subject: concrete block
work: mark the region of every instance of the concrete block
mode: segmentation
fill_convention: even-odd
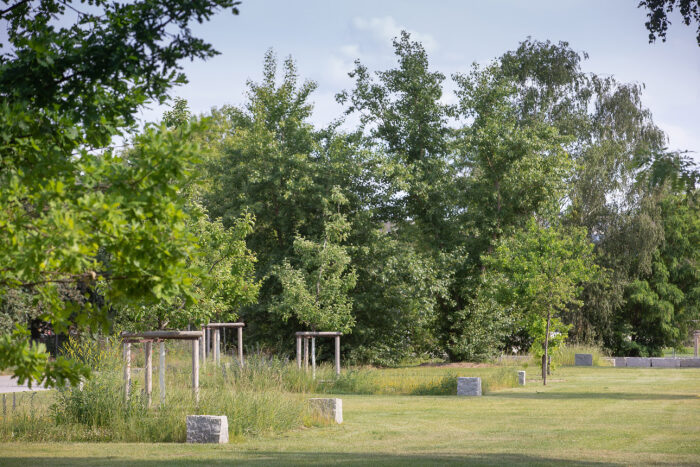
[[[186,418],[187,434],[187,443],[213,443],[217,444],[228,443],[228,424],[226,416],[198,415],[188,415]]]
[[[651,367],[668,368],[680,368],[680,359],[674,358],[651,358]]]
[[[577,354],[579,353],[575,354],[575,366],[592,366],[593,364],[593,355],[591,354]]]
[[[627,366],[625,357],[616,357],[613,359],[614,363],[614,367],[625,367]]]
[[[680,363],[680,367],[685,368],[700,368],[700,358],[682,358],[684,359],[679,359]]]
[[[646,357],[626,357],[626,367],[651,367],[651,359]]]
[[[466,396],[482,396],[481,378],[477,377],[458,377],[457,386],[457,395]]]
[[[520,385],[524,386],[526,383],[526,372],[524,371],[518,371],[518,381]]]
[[[336,398],[310,398],[309,402],[312,408],[313,408],[324,417],[328,418],[339,424],[343,423],[342,403],[342,399]]]

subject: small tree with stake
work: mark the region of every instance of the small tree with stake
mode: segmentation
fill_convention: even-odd
[[[492,286],[484,289],[491,289],[495,295],[496,300],[502,307],[513,310],[520,310],[520,319],[530,323],[543,319],[546,323],[544,329],[544,336],[532,335],[536,342],[543,337],[544,351],[544,359],[542,369],[543,384],[546,385],[547,365],[549,354],[550,332],[553,319],[569,305],[577,302],[577,297],[581,284],[591,279],[598,269],[593,262],[593,244],[588,240],[585,229],[572,228],[568,230],[558,226],[542,227],[532,218],[525,228],[508,237],[501,240],[492,254],[484,258],[487,271],[485,280]],[[537,328],[530,326],[531,331]]]

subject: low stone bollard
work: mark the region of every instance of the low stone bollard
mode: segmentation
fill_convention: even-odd
[[[687,368],[700,368],[700,358],[683,358],[685,359],[680,359],[680,367]]]
[[[331,419],[336,423],[341,424],[343,423],[342,405],[342,399],[336,398],[310,398],[309,402],[312,408],[316,410],[323,417]]]
[[[518,371],[518,381],[520,385],[524,386],[526,383],[526,372],[524,371]]]
[[[627,367],[651,367],[651,359],[647,357],[626,357],[625,361]]]
[[[481,377],[458,377],[457,384],[457,395],[462,396],[482,396]]]
[[[186,418],[187,434],[187,443],[212,443],[219,444],[228,443],[228,424],[226,416],[199,415],[188,415]]]
[[[579,353],[575,354],[575,366],[592,366],[593,364],[593,355],[591,354],[577,354]]]
[[[651,358],[651,366],[661,368],[680,368],[680,360],[675,358]]]

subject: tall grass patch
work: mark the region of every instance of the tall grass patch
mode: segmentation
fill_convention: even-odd
[[[24,407],[3,420],[0,429],[0,441],[20,440],[35,441],[113,441],[136,442],[184,442],[186,438],[185,417],[196,414],[227,415],[230,439],[283,432],[295,428],[323,423],[311,411],[302,392],[293,393],[286,388],[304,389],[304,381],[299,382],[288,364],[278,359],[249,358],[245,367],[240,367],[233,358],[224,357],[219,367],[210,362],[201,372],[199,398],[195,399],[191,386],[191,373],[177,353],[173,352],[174,365],[169,365],[166,374],[166,392],[162,403],[157,381],[158,367],[154,365],[155,385],[150,409],[143,391],[143,371],[134,371],[129,400],[124,397],[121,354],[118,340],[84,340],[70,342],[66,351],[94,368],[93,375],[80,386],[63,388],[42,394],[42,403]]]
[[[568,344],[558,347],[552,354],[552,364],[556,366],[575,366],[575,354],[593,354],[593,366],[611,366],[611,364],[605,359],[610,357],[598,346],[581,344]]]

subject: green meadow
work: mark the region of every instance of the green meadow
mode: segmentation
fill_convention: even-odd
[[[504,465],[637,465],[641,464],[700,465],[700,369],[642,369],[599,367],[562,367],[555,370],[548,385],[544,388],[530,366],[526,386],[489,390],[483,397],[461,397],[450,395],[343,394],[344,423],[340,425],[311,425],[279,433],[236,438],[228,445],[191,445],[183,443],[125,443],[5,442],[0,445],[4,465],[189,465],[195,462],[210,464],[287,465],[419,465],[442,464]],[[432,381],[444,375],[493,375],[503,369],[494,367],[468,368],[438,366],[366,371],[375,381],[420,380],[422,376]]]

